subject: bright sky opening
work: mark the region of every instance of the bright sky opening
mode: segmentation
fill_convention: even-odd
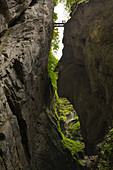
[[[63,20],[67,21],[68,19],[68,15],[69,15],[65,9],[64,4],[63,3],[59,3],[55,8],[55,10],[53,10],[57,13],[58,17],[58,21],[57,19],[56,23],[61,22],[63,21],[61,20]],[[63,44],[62,43],[64,28],[65,27],[58,27],[59,34],[59,38],[60,42],[59,45],[59,49],[57,53],[55,54],[54,54],[57,59],[60,59],[62,55]]]

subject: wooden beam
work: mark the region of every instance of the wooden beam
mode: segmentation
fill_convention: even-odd
[[[54,27],[64,27],[64,24],[66,23],[53,23]]]

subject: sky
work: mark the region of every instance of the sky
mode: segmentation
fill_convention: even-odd
[[[55,22],[61,22],[63,20],[67,21],[68,19],[68,15],[69,15],[65,9],[64,4],[63,3],[59,3],[55,8],[54,10],[57,14],[58,16],[58,20]],[[62,55],[63,43],[62,45],[63,34],[64,28],[62,27],[58,27],[59,35],[60,38],[58,39],[60,39],[59,48],[58,52],[55,54],[54,54],[57,59],[60,59]]]

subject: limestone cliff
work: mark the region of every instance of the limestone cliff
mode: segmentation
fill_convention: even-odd
[[[51,99],[50,91],[51,85],[48,77],[47,68],[50,45],[52,37],[53,27],[52,23],[53,9],[54,5],[52,0],[16,0],[1,0],[0,5],[0,169],[3,170],[5,169],[10,170],[52,170],[56,170],[64,168],[69,170],[74,169],[75,165],[73,161],[70,153],[63,148],[58,131],[56,127],[54,127],[52,123],[48,117],[46,112],[46,108],[49,107]],[[74,166],[67,165],[70,161]]]
[[[95,147],[98,143],[102,141],[107,130],[111,125],[113,117],[113,67],[113,0],[91,0],[87,3],[83,3],[79,5],[75,12],[76,5],[73,5],[72,9],[71,18],[65,25],[64,38],[64,44],[63,55],[58,65],[59,71],[58,87],[59,95],[68,98],[74,106],[80,118],[82,132],[86,145],[86,149],[88,154],[94,154]]]
[[[2,0],[0,7],[0,36],[1,34],[0,43],[0,98],[0,139],[1,143],[0,146],[0,150],[1,162],[5,168],[9,170],[18,169],[36,169],[38,161],[38,154],[36,155],[38,148],[36,145],[36,141],[38,140],[37,123],[38,118],[43,109],[48,101],[46,97],[49,97],[49,81],[47,73],[47,61],[50,47],[50,43],[52,38],[52,22],[53,4],[53,0],[38,1],[38,0],[30,1],[32,0],[17,0],[19,1],[11,0]]]

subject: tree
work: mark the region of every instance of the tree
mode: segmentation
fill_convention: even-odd
[[[77,3],[77,5],[84,2],[88,2],[90,0],[58,0],[58,2],[60,2],[64,3],[65,6],[67,11],[70,12],[71,12],[71,6],[75,3]]]

